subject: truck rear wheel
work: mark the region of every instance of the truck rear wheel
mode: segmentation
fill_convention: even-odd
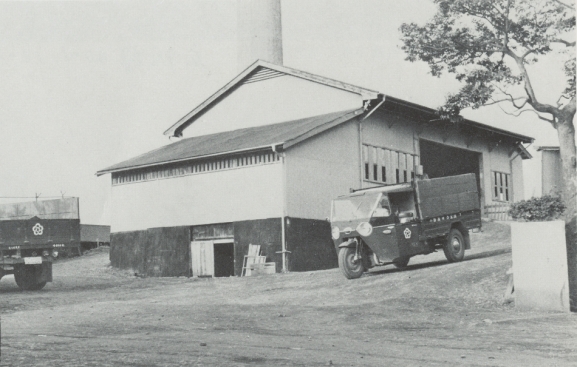
[[[354,260],[356,250],[353,248],[344,247],[346,248],[340,248],[338,257],[339,267],[344,276],[348,279],[355,279],[361,277],[364,271],[365,271],[363,263],[361,259]]]
[[[46,285],[46,281],[42,281],[40,280],[42,273],[42,267],[34,265],[20,265],[14,267],[14,276],[16,283],[21,290],[38,290],[42,289]]]
[[[465,246],[465,242],[462,234],[457,228],[452,228],[447,237],[446,242],[443,248],[446,257],[449,262],[458,262],[463,260],[464,256]]]
[[[410,260],[410,256],[404,256],[406,257],[401,257],[394,260],[393,261],[393,265],[398,268],[406,268]]]

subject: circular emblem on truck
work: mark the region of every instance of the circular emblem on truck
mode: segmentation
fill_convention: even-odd
[[[34,235],[38,236],[43,234],[43,227],[40,223],[36,223],[32,228]]]
[[[407,239],[411,238],[411,234],[412,234],[409,228],[406,228],[403,233],[406,239]]]

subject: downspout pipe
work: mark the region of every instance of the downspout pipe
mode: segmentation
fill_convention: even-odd
[[[282,204],[281,227],[281,251],[275,253],[281,253],[282,261],[282,273],[288,272],[287,261],[287,253],[291,252],[287,251],[286,240],[286,223],[287,203],[286,180],[286,156],[284,152],[279,152],[277,143],[270,146],[274,154],[279,154],[281,158],[282,172],[281,194],[283,203]]]

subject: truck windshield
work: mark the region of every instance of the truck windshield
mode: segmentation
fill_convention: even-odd
[[[364,193],[366,194],[334,199],[332,205],[332,210],[331,221],[346,221],[358,219],[366,219],[370,218],[373,210],[381,194],[379,193]]]

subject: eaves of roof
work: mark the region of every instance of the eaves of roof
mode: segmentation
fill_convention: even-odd
[[[164,135],[177,137],[182,136],[182,131],[211,108],[222,99],[241,85],[243,82],[252,77],[261,80],[257,74],[261,71],[261,74],[268,73],[271,78],[273,74],[284,75],[289,75],[331,87],[360,95],[363,100],[371,100],[376,99],[380,96],[379,92],[317,75],[284,66],[273,64],[262,60],[258,60],[250,66],[219,90],[179,120],[163,133]],[[262,76],[264,80],[268,76]]]
[[[467,119],[463,119],[460,123],[473,127],[493,133],[507,136],[516,140],[523,143],[531,143],[535,140],[532,137],[516,133],[506,130],[498,128],[488,125]],[[385,98],[386,102],[395,104],[400,105],[413,110],[432,116],[436,116],[438,117],[437,110],[400,99],[387,95]]]
[[[537,146],[539,147],[535,147],[537,151],[559,151],[560,149],[560,147],[558,146]]]
[[[109,173],[136,169],[207,158],[265,150],[284,150],[316,135],[363,114],[364,108],[343,111],[291,121],[230,131],[184,139],[119,163],[97,172],[98,176]]]

